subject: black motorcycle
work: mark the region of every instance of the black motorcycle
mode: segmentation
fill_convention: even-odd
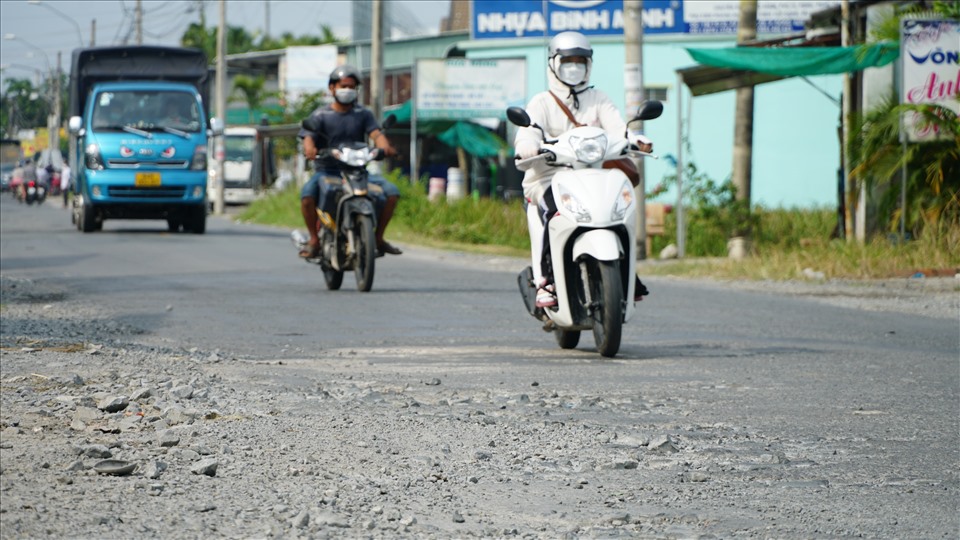
[[[328,207],[335,207],[331,214],[318,207],[318,234],[321,246],[318,258],[306,258],[307,262],[320,265],[328,290],[337,290],[341,287],[344,271],[354,271],[359,292],[370,292],[373,283],[377,248],[375,235],[377,216],[374,196],[369,193],[369,173],[365,167],[371,162],[384,159],[385,155],[382,150],[360,142],[353,142],[319,150],[318,159],[333,157],[341,172],[339,185],[328,183],[326,196],[329,202]],[[312,117],[302,121],[302,127],[317,133],[317,126],[311,125]],[[384,121],[383,130],[395,123],[395,117],[391,115]],[[306,239],[294,239],[299,249],[305,248]]]
[[[45,185],[41,182],[36,180],[24,181],[23,188],[25,193],[24,196],[24,202],[31,206],[35,201],[38,205],[43,203],[46,197],[47,190]]]

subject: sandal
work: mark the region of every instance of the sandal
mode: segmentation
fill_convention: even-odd
[[[303,249],[299,252],[299,256],[305,259],[316,258],[320,255],[320,250],[319,246],[315,245],[308,245]]]
[[[402,250],[394,246],[388,242],[384,241],[383,243],[378,246],[378,254],[382,255],[383,253],[394,255],[399,255],[403,253]]]

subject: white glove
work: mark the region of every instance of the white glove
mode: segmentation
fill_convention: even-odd
[[[530,140],[522,140],[517,142],[515,149],[515,155],[520,157],[522,159],[526,159],[538,155],[539,149],[539,144]]]

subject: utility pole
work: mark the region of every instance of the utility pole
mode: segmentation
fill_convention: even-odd
[[[626,116],[628,120],[634,116],[644,99],[643,70],[643,27],[642,16],[643,0],[624,0],[624,32],[625,54],[624,79]],[[639,174],[639,182],[636,188],[638,205],[638,228],[636,237],[637,259],[642,260],[646,259],[647,248],[645,178],[644,159],[633,159]],[[628,126],[628,131],[642,133],[642,123],[638,122]]]
[[[96,19],[92,19],[91,22],[90,47],[94,47],[95,46],[96,38]]]
[[[270,40],[270,0],[264,0],[265,8],[265,39]]]
[[[372,9],[371,64],[371,77],[370,81],[371,97],[371,107],[375,118],[379,120],[383,107],[383,71],[382,67],[383,61],[383,5],[381,0],[372,0]]]
[[[745,201],[749,206],[751,199],[753,119],[754,115],[754,86],[747,86],[736,89],[735,133],[733,154],[732,181],[737,190],[736,197],[738,201]],[[755,40],[756,36],[757,8],[757,0],[740,0],[740,7],[737,37],[737,45],[742,46]]]
[[[50,137],[51,162],[52,160],[52,153],[59,150],[60,139],[59,138],[59,132],[61,121],[60,111],[61,109],[61,68],[62,55],[60,51],[57,52],[57,68],[54,77],[53,92],[54,90],[53,111],[53,124]]]
[[[142,0],[137,0],[135,10],[135,29],[136,41],[137,45],[143,45],[143,19]]]
[[[226,126],[226,30],[226,0],[219,0],[219,23],[217,37],[216,84],[216,115]],[[223,136],[218,136],[216,140],[215,147],[216,171],[216,194],[214,204],[214,213],[221,216],[224,211],[224,165],[225,153]]]

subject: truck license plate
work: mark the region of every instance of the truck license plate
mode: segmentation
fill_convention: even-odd
[[[135,174],[135,187],[156,187],[161,185],[161,177],[160,173],[154,172],[140,172]]]

